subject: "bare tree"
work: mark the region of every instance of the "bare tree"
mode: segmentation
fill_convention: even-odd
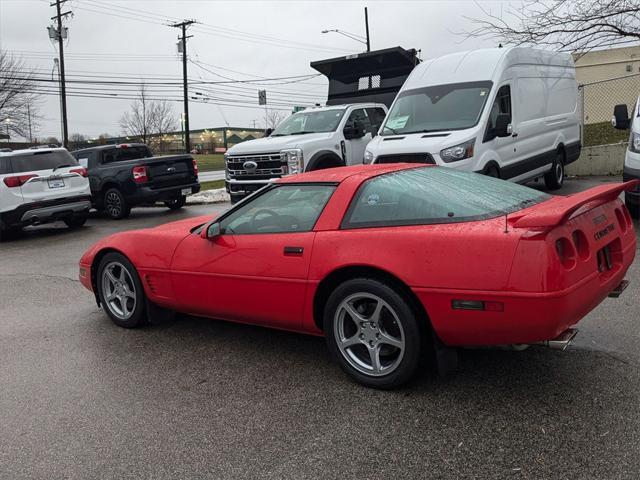
[[[266,115],[266,121],[267,123],[266,128],[275,129],[287,116],[283,111],[277,110],[269,110]]]
[[[473,30],[466,32],[466,37],[489,38],[508,44],[519,45],[533,45],[582,53],[605,46],[623,45],[640,41],[640,0],[524,0],[519,4],[497,14],[476,3],[484,14],[484,18],[470,18],[476,26]]]
[[[172,106],[167,100],[153,100],[149,98],[145,84],[142,83],[137,99],[132,103],[130,111],[124,113],[120,120],[120,125],[124,134],[127,136],[136,138],[145,143],[150,144],[155,143],[157,147],[162,145],[162,136],[171,131],[175,130],[176,121]]]
[[[88,139],[88,137],[82,134],[78,133],[74,133],[70,135],[69,140],[69,146],[70,150],[76,150],[82,148],[86,143]]]
[[[23,60],[0,50],[0,121],[2,128],[2,133],[7,133],[30,139],[35,135],[41,117],[38,112],[40,95],[34,78],[34,71],[26,66]]]

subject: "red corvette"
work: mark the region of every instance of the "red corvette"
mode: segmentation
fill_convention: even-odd
[[[568,338],[570,328],[609,295],[616,296],[627,286],[623,279],[635,255],[636,237],[630,215],[617,196],[638,182],[604,185],[567,197],[554,197],[523,186],[477,174],[436,167],[396,164],[335,168],[284,178],[253,195],[216,219],[208,217],[188,219],[154,228],[116,234],[93,245],[80,260],[80,278],[116,325],[135,328],[163,310],[267,326],[326,337],[331,354],[346,372],[368,387],[391,388],[411,378],[429,341],[442,348],[470,345],[528,344]]]

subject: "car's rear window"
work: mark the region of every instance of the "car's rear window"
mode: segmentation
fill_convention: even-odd
[[[550,196],[539,191],[510,182],[474,173],[439,167],[422,167],[385,174],[372,178],[361,185],[348,210],[343,221],[342,228],[360,228],[367,227],[451,223],[486,219],[513,212],[547,200]]]
[[[126,161],[131,160],[151,157],[153,155],[147,146],[136,146],[134,147],[118,147],[104,152],[103,157],[103,162],[106,163]]]
[[[77,166],[78,162],[71,154],[64,150],[50,151],[36,151],[27,153],[9,156],[12,168],[12,173],[17,173],[34,171],[49,170],[59,167],[70,166]]]

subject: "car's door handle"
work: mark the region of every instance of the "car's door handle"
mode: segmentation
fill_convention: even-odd
[[[289,246],[285,246],[284,249],[284,255],[296,256],[300,256],[303,254],[304,248],[302,247]]]

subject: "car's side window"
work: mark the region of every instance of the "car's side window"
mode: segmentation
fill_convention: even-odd
[[[12,170],[10,162],[8,157],[4,158],[0,158],[0,175],[3,175],[12,173]]]
[[[325,205],[335,190],[335,185],[329,185],[307,184],[305,185],[280,185],[272,188],[243,205],[221,220],[220,227],[222,234],[247,234],[307,232],[312,230]]]
[[[372,131],[371,124],[366,112],[365,109],[355,109],[350,115],[347,120],[345,126],[353,126],[357,120],[362,126],[365,133]]]
[[[87,168],[93,167],[95,163],[95,152],[81,152],[79,153],[74,155],[77,159],[79,164],[84,167]]]

